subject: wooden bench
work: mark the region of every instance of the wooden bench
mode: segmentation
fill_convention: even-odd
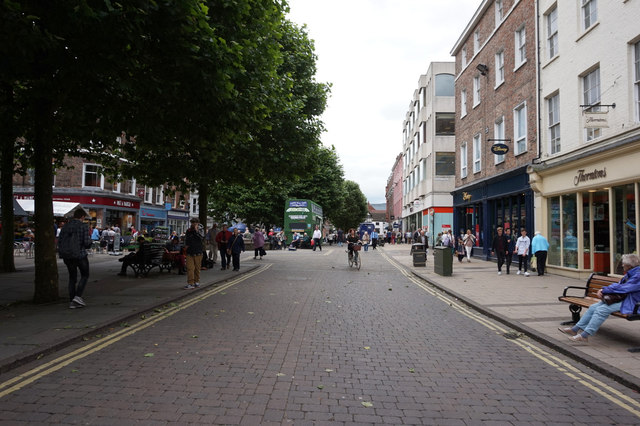
[[[164,244],[159,244],[147,243],[144,248],[142,261],[129,264],[134,271],[136,277],[141,275],[146,277],[151,269],[158,267],[161,273],[166,268],[169,272],[172,266],[171,263],[166,261],[164,257],[165,249]]]
[[[572,321],[562,322],[562,325],[568,325],[577,323],[579,321],[582,308],[588,308],[601,300],[596,296],[599,290],[609,285],[619,282],[619,278],[601,275],[592,273],[588,279],[585,287],[571,286],[565,287],[563,295],[558,298],[559,301],[569,303],[569,309],[572,315]],[[630,321],[640,320],[640,315],[638,312],[640,303],[637,303],[632,314],[623,314],[618,311],[611,314],[620,317]],[[581,290],[571,293],[578,293],[578,295],[568,295],[569,290]]]

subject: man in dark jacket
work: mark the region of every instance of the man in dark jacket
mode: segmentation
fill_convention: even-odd
[[[505,232],[508,243],[506,254],[506,273],[509,274],[510,272],[510,266],[512,262],[513,256],[514,251],[515,253],[515,248],[517,237],[511,235],[511,228],[506,228]]]
[[[235,228],[232,236],[229,241],[227,248],[231,251],[232,260],[233,264],[233,271],[239,271],[240,263],[240,254],[245,251],[245,249],[243,237],[240,233],[238,228]]]
[[[232,235],[232,233],[228,229],[228,225],[223,223],[222,229],[216,236],[216,240],[218,248],[220,252],[221,260],[221,270],[229,269],[231,261],[231,256],[227,252],[227,245]]]
[[[58,248],[59,256],[63,259],[69,274],[69,281],[68,286],[70,301],[69,309],[72,309],[85,307],[87,305],[81,297],[89,277],[89,266],[87,249],[92,246],[88,225],[84,223],[86,213],[83,209],[79,209],[74,212],[74,217],[67,224],[62,227],[58,240]],[[77,284],[76,288],[77,274],[79,269],[81,277]]]
[[[497,257],[498,275],[501,275],[502,273],[501,269],[506,259],[506,254],[509,249],[509,242],[507,238],[503,233],[503,228],[498,226],[497,231],[497,235],[494,237],[492,245],[492,254],[495,254]]]
[[[202,258],[204,251],[204,246],[203,242],[204,238],[204,233],[199,231],[199,220],[196,218],[191,218],[191,227],[185,232],[186,262],[188,284],[183,288],[188,289],[192,289],[200,286],[200,273]]]

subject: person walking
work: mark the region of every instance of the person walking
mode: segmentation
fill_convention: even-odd
[[[260,260],[262,260],[263,255],[266,255],[264,248],[265,239],[263,234],[260,229],[256,229],[253,234],[252,239],[253,244],[254,248],[254,260],[259,256]]]
[[[340,228],[338,228],[337,233],[337,243],[338,247],[342,247],[344,240],[344,231]]]
[[[506,257],[506,273],[510,275],[510,267],[512,263],[513,259],[513,254],[515,251],[516,240],[514,236],[512,236],[511,232],[511,228],[506,228],[505,233],[508,243],[508,247],[505,253]]]
[[[200,274],[203,252],[204,252],[203,239],[198,229],[199,221],[197,218],[191,218],[191,227],[186,232],[185,236],[186,258],[187,280],[187,285],[183,288],[188,289],[192,289],[200,286]]]
[[[530,240],[528,236],[525,228],[521,228],[521,236],[517,240],[515,249],[518,255],[518,260],[519,265],[517,274],[519,275],[522,273],[523,263],[524,265],[524,276],[529,276],[528,267],[528,256],[530,245]]]
[[[549,244],[546,238],[542,235],[540,231],[536,231],[534,236],[531,242],[531,252],[536,258],[536,267],[538,276],[543,276],[545,271],[547,255],[548,253]]]
[[[374,229],[371,234],[372,250],[376,250],[379,236],[378,232],[374,231],[376,230]]]
[[[581,318],[573,327],[559,328],[562,333],[569,335],[569,339],[573,342],[587,343],[590,336],[594,335],[611,313],[618,311],[623,314],[632,314],[637,303],[640,303],[640,258],[635,254],[624,254],[621,259],[624,275],[620,282],[606,286],[599,290],[596,296],[602,300],[590,306],[586,313]]]
[[[504,265],[506,258],[506,253],[508,249],[509,242],[507,238],[503,233],[503,228],[498,226],[497,231],[497,235],[494,237],[492,245],[492,254],[496,254],[497,258],[498,275],[502,275],[502,266]]]
[[[73,218],[60,231],[58,242],[58,252],[67,267],[69,275],[68,288],[70,303],[69,308],[72,309],[85,307],[86,304],[82,297],[86,285],[89,277],[89,266],[87,249],[91,247],[92,243],[89,232],[89,226],[83,222],[86,216],[86,212],[82,209],[79,209],[74,212]],[[78,282],[77,275],[80,270],[80,279]]]
[[[222,230],[217,234],[216,239],[221,258],[221,270],[229,269],[230,265],[231,257],[227,250],[227,246],[228,242],[232,235],[232,232],[228,231],[228,227],[227,223],[222,225]]]
[[[215,265],[218,257],[218,247],[216,239],[218,232],[218,227],[217,223],[214,223],[207,233],[206,237],[207,249],[209,250],[208,257],[209,261],[211,261],[213,265]]]
[[[365,252],[368,251],[368,247],[371,241],[371,238],[368,232],[366,231],[365,231],[362,238],[362,242],[364,246],[364,250]]]
[[[316,248],[319,248],[320,251],[322,251],[322,232],[317,224],[313,233],[312,236],[314,242],[313,247],[313,251],[316,251]]]
[[[463,243],[465,248],[467,260],[467,262],[470,262],[472,250],[475,244],[475,236],[472,234],[470,229],[467,229],[466,233],[463,238]],[[444,234],[443,236],[443,242],[444,240]]]
[[[233,234],[229,241],[227,248],[227,253],[232,257],[233,267],[233,271],[239,271],[240,265],[240,253],[245,251],[245,248],[243,236],[240,233],[238,228],[234,228]]]

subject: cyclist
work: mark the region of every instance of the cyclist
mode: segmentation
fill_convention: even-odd
[[[360,240],[354,228],[350,228],[346,240],[348,244],[348,255],[349,259],[351,259],[353,255],[353,248],[354,244],[360,243]]]

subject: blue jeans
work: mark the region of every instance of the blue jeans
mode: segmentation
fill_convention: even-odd
[[[69,280],[68,287],[70,300],[73,300],[77,296],[81,297],[89,277],[89,266],[88,257],[86,256],[79,259],[64,259],[64,262],[67,267],[69,275]],[[76,288],[77,274],[79,269],[81,277]]]
[[[574,331],[582,330],[589,335],[594,335],[610,314],[620,310],[622,302],[619,302],[608,305],[601,301],[592,305],[591,305],[587,311],[573,328]]]

